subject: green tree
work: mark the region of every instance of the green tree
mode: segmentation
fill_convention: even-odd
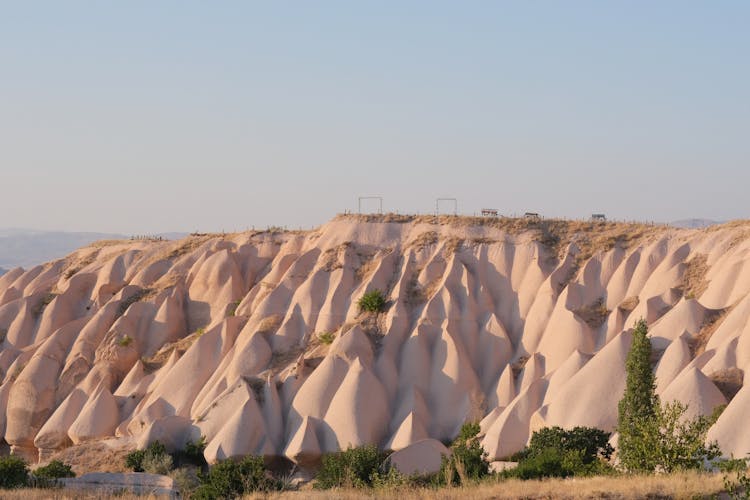
[[[711,416],[701,416],[691,419],[686,417],[687,406],[676,400],[665,405],[658,406],[653,417],[636,424],[639,438],[634,444],[638,455],[644,457],[644,465],[648,470],[670,473],[680,470],[694,469],[699,470],[704,468],[704,463],[720,456],[721,452],[716,442],[706,443],[706,433],[719,417],[721,411],[715,411]]]
[[[686,416],[687,406],[677,401],[665,405],[661,404],[655,392],[654,376],[651,367],[651,344],[647,334],[647,325],[641,320],[636,324],[631,348],[626,361],[627,376],[625,393],[619,404],[619,457],[622,468],[629,472],[669,472],[688,469],[702,469],[705,462],[719,457],[721,453],[716,442],[706,444],[706,434],[721,413],[722,407],[717,408],[711,416],[701,416],[691,419]]]
[[[642,318],[636,324],[633,334],[631,347],[626,360],[626,389],[618,407],[619,457],[622,467],[631,472],[649,472],[654,470],[654,464],[648,450],[643,447],[645,429],[642,423],[654,420],[659,401],[655,388],[655,382],[651,364],[651,357],[652,349],[646,322]]]

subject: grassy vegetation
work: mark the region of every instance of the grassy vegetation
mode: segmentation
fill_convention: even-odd
[[[133,340],[130,336],[126,335],[122,336],[119,340],[118,338],[117,344],[121,347],[127,347],[131,345],[133,341]]]
[[[32,315],[36,318],[42,315],[45,308],[55,299],[57,295],[52,292],[48,292],[43,295],[38,301],[32,309]]]
[[[560,499],[573,500],[606,498],[628,500],[648,498],[674,499],[711,498],[723,491],[723,475],[691,472],[670,475],[650,476],[593,477],[566,479],[557,478],[540,480],[499,479],[494,476],[486,480],[457,487],[435,489],[429,486],[401,486],[372,490],[346,488],[322,491],[308,490],[292,492],[280,492],[262,496],[248,496],[244,498],[293,499],[322,499],[335,498],[340,500],[383,499],[397,498],[402,499],[442,500],[519,499],[537,500],[546,499]]]
[[[241,298],[237,300],[232,302],[228,305],[227,310],[226,317],[231,317],[235,316],[237,308],[241,302]]]
[[[713,473],[683,472],[669,475],[634,475],[610,477],[594,477],[567,479],[522,480],[516,479],[500,480],[494,477],[481,482],[455,487],[438,489],[428,486],[397,486],[371,490],[351,488],[341,488],[330,490],[303,489],[299,491],[280,491],[249,493],[242,495],[244,499],[334,499],[345,500],[376,499],[467,500],[495,499],[499,500],[522,499],[536,500],[547,499],[577,500],[606,498],[626,500],[649,498],[669,499],[714,498],[727,491],[723,484],[725,473]],[[27,489],[2,491],[2,498],[7,500],[78,499],[132,500],[158,497],[152,496],[139,496],[126,493],[106,494],[84,494],[62,490],[37,490]]]
[[[386,299],[384,293],[378,289],[374,289],[361,296],[357,303],[361,311],[365,312],[376,313],[381,312],[385,309],[386,303]]]
[[[318,333],[318,338],[321,344],[328,345],[332,344],[335,338],[335,337],[334,333],[330,332],[323,332],[319,334]]]
[[[323,456],[321,467],[316,477],[315,489],[328,489],[344,487],[355,488],[372,487],[376,482],[380,473],[384,471],[387,455],[374,445],[352,448],[336,453]]]

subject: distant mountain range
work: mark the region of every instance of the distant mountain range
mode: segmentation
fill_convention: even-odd
[[[76,249],[101,239],[117,239],[130,238],[130,235],[110,233],[45,231],[17,228],[0,228],[0,275],[10,269],[17,267],[29,268],[45,262],[63,257]],[[152,236],[159,236],[169,239],[178,239],[184,237],[186,233],[163,233]]]

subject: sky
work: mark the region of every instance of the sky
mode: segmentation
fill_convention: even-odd
[[[667,221],[695,217],[724,220],[749,217],[750,152],[750,3],[745,1],[389,1],[134,1],[0,1],[0,227],[148,234],[163,231],[230,231],[270,225],[306,228],[324,223],[337,213],[358,208],[358,196],[382,196],[384,210],[405,213],[433,213],[437,197],[457,198],[459,213],[472,214],[488,207],[508,215],[532,210],[547,216],[581,218],[596,212],[620,219]],[[374,211],[377,203],[368,201],[363,210]]]

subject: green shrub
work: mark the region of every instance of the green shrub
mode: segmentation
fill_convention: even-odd
[[[361,311],[377,313],[383,311],[386,304],[386,300],[383,292],[378,289],[374,289],[361,296],[357,303]]]
[[[36,469],[29,477],[29,486],[40,488],[51,488],[60,486],[60,482],[58,480],[62,478],[71,478],[76,476],[71,467],[71,466],[59,461],[54,460],[47,465]]]
[[[223,497],[217,488],[212,485],[207,483],[204,483],[197,487],[192,493],[189,498],[192,500],[216,500]]]
[[[134,450],[126,455],[125,459],[125,463],[126,467],[130,469],[134,472],[144,472],[143,467],[143,461],[145,454],[145,450]]]
[[[29,471],[26,463],[20,458],[16,456],[0,457],[0,489],[22,488],[29,484]]]
[[[569,431],[556,426],[539,430],[534,432],[527,448],[510,458],[519,462],[518,468],[504,472],[503,476],[524,479],[552,477],[561,477],[601,475],[614,473],[608,462],[614,450],[609,443],[610,433],[592,427],[576,427]]]
[[[147,452],[144,457],[142,463],[142,467],[145,473],[167,475],[173,468],[173,459],[171,455],[165,453],[161,454],[152,454]]]
[[[329,332],[323,332],[318,335],[318,338],[321,343],[325,345],[329,345],[334,341],[335,337],[333,333]]]
[[[235,498],[247,493],[262,491],[266,492],[279,489],[279,483],[266,473],[263,457],[249,456],[238,463],[230,460],[222,461],[210,468],[208,474],[199,474],[202,484],[193,493],[191,498],[205,500],[221,498]]]
[[[652,418],[638,422],[635,427],[644,460],[642,467],[649,472],[664,472],[669,473],[681,470],[702,470],[707,462],[711,462],[722,454],[716,442],[706,443],[706,436],[708,431],[718,418],[718,411],[710,416],[699,416],[692,419],[686,418],[687,406],[676,400],[665,405],[658,405]]]
[[[723,472],[723,484],[727,494],[732,500],[746,500],[750,499],[750,477],[748,477],[748,459],[733,459],[719,461],[717,465],[719,470]]]
[[[384,473],[386,454],[373,445],[365,445],[336,453],[324,455],[322,459],[322,465],[316,477],[315,488],[320,489],[328,489],[338,487],[353,487],[358,488],[372,486],[377,474]]]
[[[742,471],[746,471],[748,467],[748,459],[738,459],[733,458],[729,459],[722,459],[718,460],[715,464],[718,470],[725,473],[738,472]]]
[[[585,475],[580,473],[584,466],[582,459],[582,452],[573,450],[564,452],[556,448],[546,448],[521,461],[516,469],[509,470],[507,476],[514,477],[525,480],[555,477],[564,478],[579,475]]]
[[[117,344],[121,347],[127,347],[131,345],[133,341],[133,340],[130,336],[126,335],[122,336],[117,342]]]
[[[70,465],[69,465],[57,460],[53,460],[47,465],[36,469],[33,473],[35,477],[40,478],[52,479],[67,478],[72,478],[76,476]]]
[[[204,456],[204,451],[207,445],[205,436],[201,436],[196,442],[188,441],[185,446],[185,449],[177,453],[177,459],[180,464],[191,464],[200,467],[208,466]]]
[[[400,473],[395,467],[387,467],[386,472],[373,472],[371,479],[371,483],[372,487],[377,489],[386,488],[395,488],[409,486],[413,486],[413,478]]]
[[[467,423],[462,426],[458,436],[451,445],[452,453],[450,457],[443,456],[438,482],[445,485],[459,485],[478,480],[489,475],[489,463],[487,459],[487,454],[482,447],[479,441],[478,435],[480,431],[479,423]]]
[[[201,485],[200,480],[196,472],[195,467],[181,467],[169,472],[169,477],[172,478],[182,498],[193,498],[193,492]]]
[[[145,472],[145,464],[154,465],[160,461],[165,462],[164,456],[169,456],[164,445],[158,441],[154,441],[144,450],[136,450],[126,455],[126,466],[135,472]]]
[[[600,457],[608,461],[614,451],[609,442],[611,434],[597,428],[585,427],[576,427],[571,430],[567,430],[556,426],[541,429],[534,432],[527,448],[517,454],[513,458],[519,461],[535,456],[550,448],[558,450],[562,455],[570,451],[580,451],[583,463],[590,464],[596,461]]]

